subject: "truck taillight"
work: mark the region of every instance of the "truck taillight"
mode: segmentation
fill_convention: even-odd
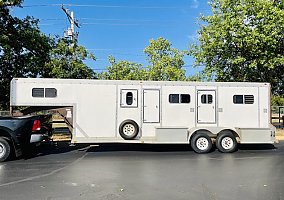
[[[34,120],[33,127],[32,126],[32,131],[39,131],[40,130],[40,126],[41,126],[40,120]]]

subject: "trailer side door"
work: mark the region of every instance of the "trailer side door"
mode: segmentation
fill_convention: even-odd
[[[215,124],[216,122],[216,91],[212,90],[198,90],[197,93],[197,123],[206,124]]]
[[[143,92],[143,122],[146,123],[159,123],[160,121],[160,90],[148,89],[144,89]]]

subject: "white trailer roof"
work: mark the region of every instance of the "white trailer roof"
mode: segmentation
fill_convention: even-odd
[[[250,87],[261,87],[259,86],[266,87],[271,85],[268,83],[246,82],[200,82],[178,81],[148,81],[126,80],[109,80],[87,79],[65,79],[43,78],[13,78],[13,79],[11,83],[15,82],[30,83],[48,83],[53,84],[51,83],[60,84],[84,84],[105,85],[157,85],[178,86],[188,86],[186,85],[195,86],[219,86]]]

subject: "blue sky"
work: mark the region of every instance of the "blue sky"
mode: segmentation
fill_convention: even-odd
[[[169,40],[175,48],[182,50],[188,49],[190,43],[196,42],[198,26],[197,19],[201,13],[206,15],[210,14],[210,7],[207,1],[203,0],[126,0],[44,0],[24,0],[23,8],[17,8],[13,9],[12,14],[21,18],[30,15],[40,20],[40,29],[46,34],[63,36],[63,31],[69,27],[69,23],[64,12],[62,10],[60,5],[65,4],[65,8],[74,11],[75,17],[81,26],[77,31],[79,32],[79,44],[84,46],[90,51],[94,53],[98,60],[86,63],[97,72],[103,71],[108,64],[108,56],[112,55],[118,60],[127,60],[140,63],[146,66],[147,62],[143,50],[149,43],[149,39],[156,39],[159,37],[163,37]],[[192,69],[193,59],[189,56],[185,58],[187,74],[193,74],[201,68]]]

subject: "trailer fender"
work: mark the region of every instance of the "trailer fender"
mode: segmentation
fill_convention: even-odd
[[[239,143],[239,141],[240,135],[238,129],[234,128],[222,127],[195,127],[190,129],[189,130],[188,141],[190,142],[191,137],[196,133],[199,132],[206,132],[212,139],[216,139],[218,135],[219,134],[225,131],[229,131],[233,133]]]

